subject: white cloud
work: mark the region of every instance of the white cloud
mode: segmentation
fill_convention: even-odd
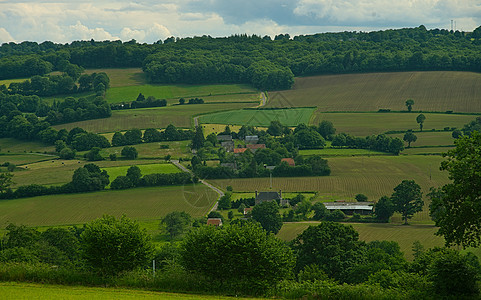
[[[102,28],[97,28],[91,29],[84,25],[80,21],[76,21],[78,22],[74,25],[69,26],[69,35],[71,39],[78,40],[86,40],[91,39],[103,41],[104,40],[118,40],[119,38],[114,36]]]
[[[5,28],[1,28],[0,26],[0,44],[14,41],[13,37],[10,34]]]

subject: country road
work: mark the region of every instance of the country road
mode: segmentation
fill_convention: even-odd
[[[200,179],[199,181],[203,184],[205,185],[216,192],[219,195],[215,204],[211,209],[209,212],[211,212],[217,210],[218,205],[218,201],[221,197],[225,195],[224,192],[216,187],[209,183],[204,180]],[[170,161],[180,169],[185,172],[189,173],[192,175],[194,175],[192,171],[188,169],[184,166],[177,160],[172,160]]]

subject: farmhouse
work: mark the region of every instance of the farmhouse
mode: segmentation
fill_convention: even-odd
[[[217,227],[222,226],[222,219],[220,218],[208,218],[207,223],[207,225],[209,225]]]
[[[223,142],[224,141],[231,141],[233,140],[231,135],[217,135],[217,141]]]
[[[330,211],[339,210],[348,215],[353,215],[351,214],[357,213],[363,215],[365,215],[372,214],[373,210],[373,207],[374,203],[372,202],[331,202],[327,203],[323,203],[328,211]]]
[[[279,202],[280,206],[285,206],[289,205],[289,204],[288,200],[282,198],[282,192],[280,189],[279,192],[261,192],[255,191],[255,205],[265,202],[276,201],[276,203],[279,199]]]
[[[295,166],[295,163],[294,159],[290,158],[283,158],[282,157],[281,162],[285,162],[290,166],[292,167]]]
[[[253,135],[255,136],[245,136],[244,140],[245,140],[246,143],[251,144],[255,144],[257,143],[259,139],[257,135]]]
[[[247,148],[235,148],[234,150],[234,154],[239,154],[244,152],[248,150]]]
[[[223,141],[222,143],[221,141],[221,145],[226,151],[227,152],[234,152],[234,141]]]
[[[246,146],[250,151],[254,153],[259,149],[264,149],[266,148],[265,144],[247,144]]]

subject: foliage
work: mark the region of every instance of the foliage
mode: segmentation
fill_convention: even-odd
[[[124,215],[120,219],[110,216],[105,216],[90,222],[85,225],[85,229],[81,235],[82,255],[93,269],[104,275],[114,275],[126,271],[132,270],[145,264],[151,257],[153,250],[150,237],[145,230],[142,230],[137,222],[131,220]]]
[[[420,131],[424,130],[423,129],[423,125],[426,118],[424,114],[419,114],[416,118],[416,122],[418,123],[420,127]]]
[[[361,149],[367,149],[374,150],[391,153],[397,155],[404,149],[403,142],[398,138],[393,138],[383,135],[385,134],[368,136],[364,138],[359,137],[355,137],[351,135],[345,133],[341,133],[333,137],[332,142],[332,147],[343,147]]]
[[[387,223],[392,215],[393,215],[395,211],[395,207],[394,204],[390,198],[386,196],[382,196],[377,202],[374,206],[374,213],[377,219]]]
[[[269,234],[256,224],[248,223],[236,225],[229,225],[218,228],[211,226],[203,226],[189,233],[181,244],[181,251],[183,264],[187,269],[195,271],[208,277],[215,282],[222,282],[227,286],[233,286],[238,292],[247,289],[254,293],[259,293],[264,291],[274,283],[290,277],[294,263],[294,257],[291,250],[281,241],[273,235]]]
[[[403,224],[408,224],[407,221],[409,219],[417,212],[421,212],[424,205],[424,201],[422,199],[422,194],[420,186],[416,184],[414,180],[403,180],[399,185],[394,188],[394,192],[391,197],[391,200],[395,207],[395,211],[400,213],[402,215],[402,219],[406,222]]]
[[[121,155],[127,159],[133,160],[137,158],[138,157],[138,153],[135,147],[130,146],[126,146],[122,149],[121,154]]]
[[[0,172],[0,194],[4,194],[9,188],[12,183],[13,174],[5,172]]]
[[[279,212],[279,208],[278,204],[274,201],[266,201],[259,204],[255,205],[252,211],[252,219],[260,223],[263,229],[270,233],[277,234],[283,225],[281,216]]]
[[[358,241],[358,233],[350,226],[332,222],[323,222],[319,225],[315,226],[310,226],[293,240],[292,247],[297,255],[297,270],[301,270],[310,265],[316,264],[332,278],[344,282],[348,280],[351,267],[361,262],[362,254],[360,250],[363,244]]]
[[[409,112],[413,111],[412,110],[412,105],[414,105],[414,101],[413,99],[410,99],[406,100],[405,104]]]
[[[104,160],[100,153],[101,149],[102,148],[96,147],[94,147],[83,156],[89,161],[97,161]]]
[[[439,228],[438,234],[444,236],[447,245],[457,244],[466,247],[471,246],[475,247],[479,245],[481,240],[481,225],[480,210],[477,204],[481,198],[481,174],[480,176],[481,164],[480,152],[481,146],[481,134],[473,130],[470,136],[463,136],[455,141],[456,148],[450,151],[445,155],[446,160],[441,163],[441,170],[447,171],[452,182],[443,186],[442,189],[430,194],[432,202],[430,209],[430,215],[435,216],[434,220]]]
[[[229,192],[227,192],[226,194],[219,199],[218,204],[218,209],[223,210],[230,209],[231,207],[231,200],[232,194]]]
[[[185,212],[173,211],[175,212],[168,213],[162,220],[162,224],[165,224],[166,230],[169,234],[171,240],[187,231],[192,224],[193,221],[191,216]]]
[[[405,133],[403,137],[403,140],[408,143],[408,148],[412,147],[411,146],[411,143],[416,141],[417,140],[417,136],[411,131],[409,131]]]
[[[355,196],[355,200],[359,202],[365,202],[369,199],[368,198],[366,195],[362,194],[356,194]]]

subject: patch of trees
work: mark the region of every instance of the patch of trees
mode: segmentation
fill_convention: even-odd
[[[139,144],[143,142],[148,143],[154,142],[171,141],[178,141],[187,140],[191,139],[193,134],[191,130],[185,130],[178,128],[171,124],[162,131],[154,128],[149,128],[145,130],[143,135],[141,129],[131,129],[126,131],[125,133],[119,132],[114,133],[113,137],[111,142],[114,147],[118,146],[131,145]]]
[[[404,144],[402,140],[398,138],[393,138],[383,135],[385,134],[368,136],[364,138],[360,137],[355,137],[349,134],[341,133],[333,137],[332,142],[332,147],[342,147],[362,149],[367,149],[391,153],[397,155],[404,149]]]
[[[14,191],[7,186],[3,188],[3,192],[0,195],[1,199],[9,199],[29,197],[58,194],[90,192],[102,190],[110,183],[109,176],[105,170],[103,172],[96,164],[88,163],[74,171],[71,182],[60,186],[46,186],[35,184],[26,185],[20,186]]]
[[[157,99],[153,96],[146,97],[141,93],[140,92],[136,100],[131,102],[126,102],[110,104],[110,106],[112,110],[133,109],[140,108],[159,107],[163,107],[167,105],[167,100],[163,99]]]
[[[126,176],[119,176],[111,182],[111,186],[110,184],[111,189],[127,189],[137,187],[165,186],[170,185],[180,185],[198,182],[198,179],[185,172],[165,174],[161,173],[149,174],[142,176],[140,169],[136,166],[133,166],[128,169]]]
[[[201,98],[196,98],[198,97],[189,99],[187,103],[186,102],[184,98],[180,98],[179,101],[179,105],[190,104],[204,104],[204,100]]]

